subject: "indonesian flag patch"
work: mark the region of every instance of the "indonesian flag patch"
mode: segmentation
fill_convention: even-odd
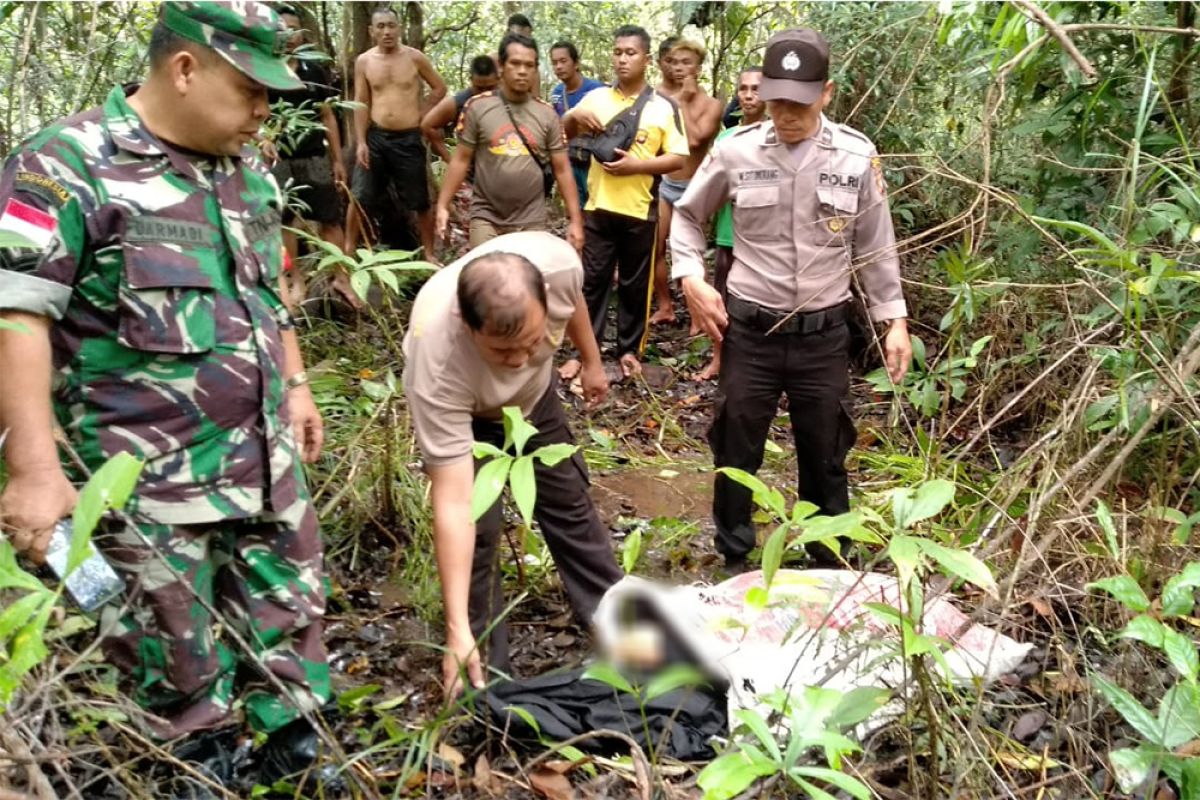
[[[23,237],[37,247],[44,248],[50,243],[57,226],[55,216],[17,199],[10,197],[0,217],[0,232],[14,233]]]

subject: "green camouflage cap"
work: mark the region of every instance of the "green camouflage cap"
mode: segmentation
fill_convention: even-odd
[[[247,0],[234,0],[230,2],[202,2],[189,0],[162,3],[159,19],[170,31],[186,39],[210,47],[251,79],[271,89],[288,90],[303,88],[304,84],[288,66],[283,28],[276,12],[264,3]]]

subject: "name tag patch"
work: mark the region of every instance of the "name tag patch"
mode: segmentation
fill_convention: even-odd
[[[267,211],[252,218],[244,225],[245,232],[250,241],[255,242],[267,238],[278,231],[281,220],[280,212],[276,209],[272,208]]]
[[[780,179],[780,172],[778,168],[766,168],[768,169],[745,170],[738,171],[738,181],[740,185],[755,184],[765,184],[778,183]]]
[[[128,217],[124,240],[128,242],[163,242],[183,245],[212,247],[218,234],[216,228],[208,224],[155,216],[142,215]]]

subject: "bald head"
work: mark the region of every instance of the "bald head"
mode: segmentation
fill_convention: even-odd
[[[546,290],[543,276],[538,268],[526,258],[512,253],[495,252],[480,256],[467,263],[460,273],[457,293],[462,318],[470,330],[504,338],[519,336],[531,308],[539,308],[544,316],[547,308]]]

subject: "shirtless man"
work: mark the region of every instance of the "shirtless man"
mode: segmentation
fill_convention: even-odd
[[[355,64],[355,101],[362,105],[355,109],[356,167],[352,189],[356,199],[368,209],[384,199],[389,181],[402,202],[402,209],[417,212],[423,257],[431,262],[434,258],[434,220],[427,180],[426,151],[419,123],[422,117],[421,82],[425,82],[431,91],[425,106],[434,106],[447,94],[444,82],[421,51],[399,44],[399,23],[396,11],[381,8],[372,15],[371,32],[375,45],[357,58]],[[346,252],[351,253],[358,246],[361,224],[357,204],[352,202],[347,220]]]
[[[655,262],[661,269],[656,268],[654,279],[657,310],[650,319],[651,325],[674,322],[676,318],[668,282],[669,276],[665,261],[666,245],[674,205],[684,193],[688,183],[701,164],[720,128],[723,106],[719,101],[709,96],[698,84],[699,71],[707,53],[703,43],[687,39],[677,39],[659,63],[664,77],[657,91],[675,100],[679,107],[687,135],[690,154],[683,168],[664,177],[660,186],[659,213]]]

